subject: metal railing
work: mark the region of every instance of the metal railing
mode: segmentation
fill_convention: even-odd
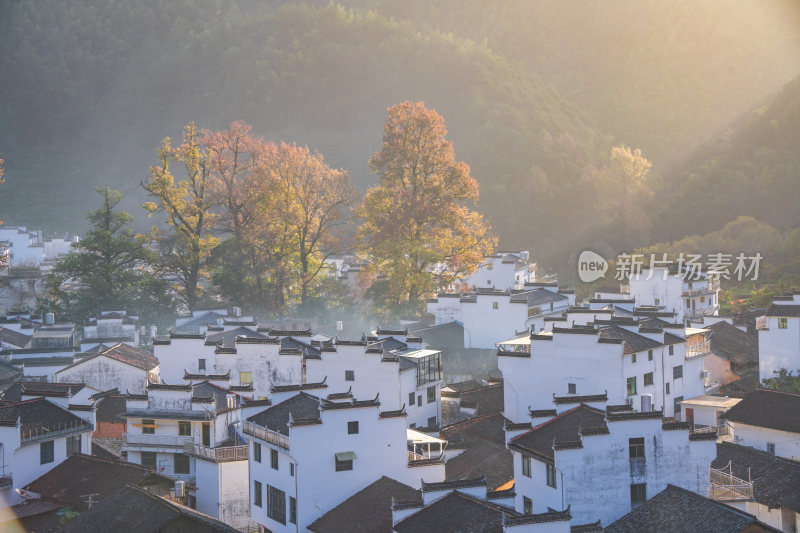
[[[686,345],[686,359],[702,356],[711,353],[711,348],[710,341],[705,341],[698,344],[690,345]]]
[[[174,436],[150,434],[130,433],[123,433],[122,437],[126,445],[148,446],[161,447],[184,447],[185,443],[192,443],[192,438],[188,436]]]
[[[692,287],[691,289],[682,290],[682,296],[686,297],[706,295],[713,294],[720,290],[720,284],[719,280],[712,279],[708,281],[707,286],[696,288]]]
[[[184,446],[184,452],[191,455],[204,459],[216,462],[225,462],[243,460],[248,460],[248,445],[230,446],[213,448],[193,443],[186,443]]]
[[[50,440],[59,437],[82,433],[95,430],[93,425],[81,420],[80,422],[74,421],[31,429],[20,429],[20,445],[23,446],[36,443],[45,440]]]
[[[280,433],[254,423],[253,422],[245,421],[243,427],[244,434],[245,433],[285,449],[289,449],[289,437]]]
[[[11,486],[13,483],[13,476],[11,472],[6,473],[0,474],[0,488],[5,488]]]
[[[733,475],[733,465],[730,461],[727,466],[722,469],[709,468],[710,481],[709,492],[709,498],[716,500],[732,500],[753,499],[753,484],[750,474],[750,468],[746,469],[747,480]]]

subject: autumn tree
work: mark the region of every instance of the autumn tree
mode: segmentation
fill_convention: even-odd
[[[49,309],[65,315],[78,322],[83,321],[88,315],[110,307],[124,307],[144,314],[145,319],[157,321],[159,317],[170,313],[173,306],[166,286],[153,276],[149,267],[154,258],[148,249],[144,238],[135,235],[132,228],[133,217],[118,207],[125,194],[105,187],[95,189],[102,197],[102,207],[89,213],[88,218],[91,228],[76,248],[56,263],[53,272],[48,281],[49,291]]]
[[[447,133],[442,116],[420,103],[404,102],[389,108],[383,136],[383,148],[369,160],[369,167],[379,178],[379,184],[369,190],[357,212],[362,224],[359,230],[361,251],[370,259],[372,271],[386,275],[386,304],[417,306],[421,298],[473,270],[494,247],[496,240],[482,215],[472,209],[478,199],[478,183],[470,176],[468,164],[456,161],[452,143],[445,138]]]
[[[333,169],[325,163],[322,154],[294,144],[281,143],[273,169],[279,185],[280,199],[276,215],[283,218],[282,223],[287,223],[292,236],[291,241],[297,264],[296,282],[299,286],[301,307],[308,303],[310,288],[323,270],[327,257],[339,251],[343,234],[338,231],[345,222],[344,211],[354,196],[354,192],[350,186],[348,173],[339,169]]]
[[[158,165],[151,166],[148,179],[141,184],[153,200],[145,203],[143,207],[149,214],[163,212],[170,229],[170,234],[163,234],[154,228],[153,237],[160,247],[162,265],[175,280],[177,293],[185,306],[191,311],[196,308],[201,295],[201,282],[208,277],[207,260],[211,250],[219,240],[210,233],[215,220],[214,207],[214,197],[210,189],[210,176],[212,164],[208,153],[201,144],[200,133],[193,122],[184,128],[183,142],[179,147],[173,148],[168,137],[164,139],[158,153]],[[182,163],[184,178],[177,181],[169,169],[171,161]]]

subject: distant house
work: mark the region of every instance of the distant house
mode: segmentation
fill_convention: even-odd
[[[86,351],[99,344],[112,345],[124,343],[134,347],[139,346],[139,323],[138,316],[130,315],[123,309],[116,310],[104,310],[95,316],[90,317],[84,326],[81,342],[81,351]]]
[[[711,352],[705,362],[705,367],[708,371],[711,382],[717,382],[721,388],[735,381],[739,381],[737,390],[751,391],[758,386],[758,368],[759,364],[758,335],[754,332],[749,332],[723,320],[705,327],[710,341]]]
[[[55,372],[55,379],[60,382],[82,382],[100,391],[114,389],[136,393],[140,393],[144,391],[147,380],[159,382],[159,360],[149,352],[123,343],[119,343],[109,348],[102,349],[103,345],[98,345],[99,351],[89,352],[80,357],[72,364]]]
[[[524,284],[535,280],[536,264],[530,262],[529,251],[499,251],[485,258],[473,273],[465,277],[461,283],[470,288],[493,288],[502,290],[513,289],[522,289]]]
[[[779,531],[760,521],[754,516],[733,507],[709,499],[694,492],[669,484],[665,489],[645,503],[606,527],[603,531],[607,533],[672,533],[676,532],[687,533],[770,533]]]

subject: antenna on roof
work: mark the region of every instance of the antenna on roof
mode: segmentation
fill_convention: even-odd
[[[85,499],[84,503],[87,505],[87,509],[92,509],[94,505],[98,503],[97,499],[95,498],[99,497],[99,493],[92,493],[94,494],[80,495],[80,498]]]

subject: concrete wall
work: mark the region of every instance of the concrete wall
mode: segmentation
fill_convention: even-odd
[[[800,318],[794,317],[787,317],[787,329],[778,328],[779,316],[767,316],[766,321],[766,329],[758,329],[759,343],[759,374],[761,380],[775,377],[773,372],[783,368],[797,372],[800,367]]]
[[[56,373],[56,381],[67,383],[82,383],[101,391],[105,391],[116,387],[122,393],[129,392],[143,394],[145,390],[147,371],[104,356],[98,356]]]
[[[734,440],[740,445],[752,447],[763,451],[767,451],[767,443],[771,443],[775,445],[775,455],[796,461],[800,459],[800,434],[782,431],[756,426],[749,425],[736,422],[727,422],[733,429]]]
[[[244,460],[218,463],[195,458],[195,469],[198,489],[196,495],[197,510],[216,518],[237,529],[253,524],[249,517],[249,493],[248,462]]]

